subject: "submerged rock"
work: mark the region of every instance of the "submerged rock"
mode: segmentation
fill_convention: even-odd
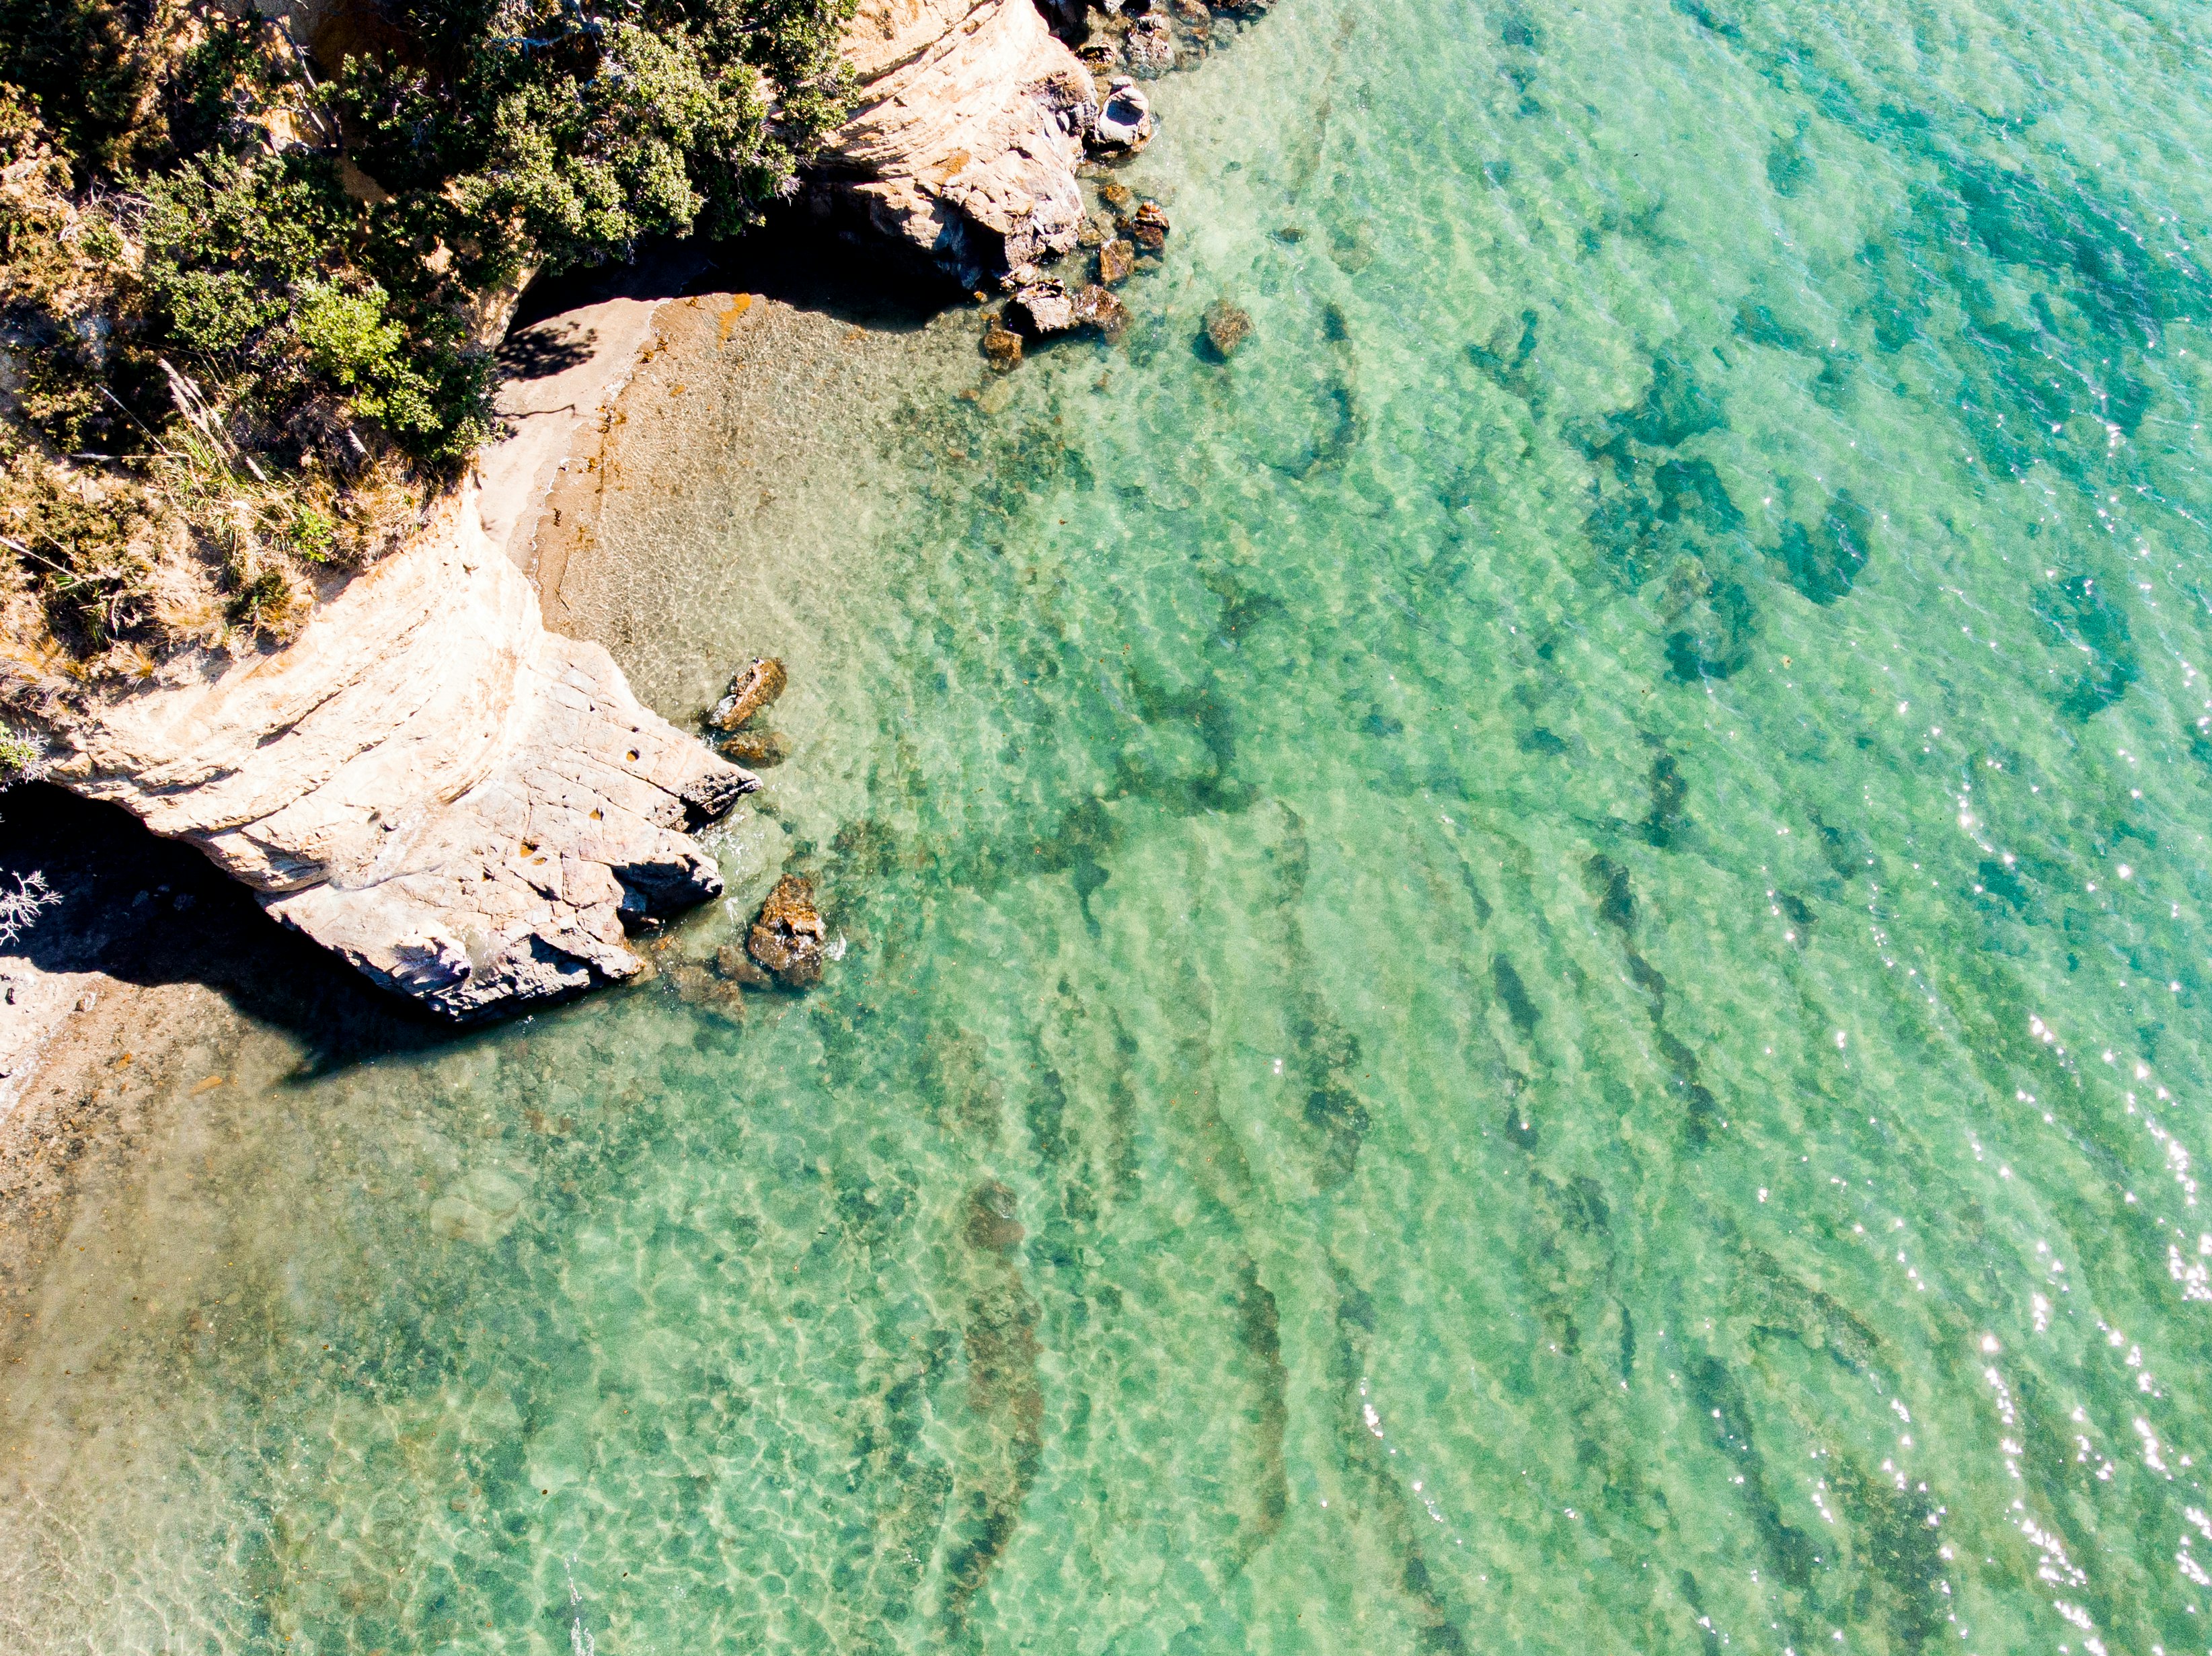
[[[715,959],[716,972],[726,980],[756,988],[771,988],[775,981],[769,972],[754,961],[740,943],[724,943],[718,949]]]
[[[1254,329],[1249,312],[1224,298],[1211,305],[1204,314],[1203,328],[1206,339],[1214,353],[1225,361],[1249,336]]]
[[[1120,300],[1101,285],[1088,284],[1073,295],[1073,308],[1078,326],[1094,327],[1109,340],[1118,340],[1127,326],[1128,312]]]
[[[709,971],[696,962],[684,961],[666,969],[664,976],[684,1004],[715,1010],[733,1017],[743,1018],[743,994],[738,984]],[[761,974],[764,983],[767,974]]]
[[[1104,242],[1099,248],[1097,255],[1097,274],[1099,282],[1107,286],[1115,286],[1127,279],[1134,270],[1135,249],[1131,242],[1119,238]]]
[[[1005,326],[994,318],[982,337],[981,349],[994,368],[1002,373],[1012,371],[1022,361],[1023,343],[1020,335]]]
[[[500,1170],[482,1168],[465,1175],[430,1204],[428,1217],[430,1231],[443,1240],[465,1241],[487,1248],[499,1240],[520,1220],[528,1193],[525,1186]]]
[[[766,767],[778,765],[789,757],[791,749],[787,738],[781,732],[771,731],[741,731],[726,737],[719,745],[722,755],[741,766]]]
[[[1147,201],[1139,203],[1127,227],[1127,233],[1130,240],[1146,252],[1157,253],[1162,249],[1171,227],[1168,216],[1156,202]]]
[[[827,955],[826,925],[817,910],[811,883],[801,877],[784,875],[765,901],[749,934],[747,949],[751,958],[787,988],[809,987],[819,980]]]
[[[757,658],[732,678],[728,691],[708,716],[708,723],[718,731],[732,731],[758,712],[774,702],[784,691],[787,680],[785,667],[779,658]]]

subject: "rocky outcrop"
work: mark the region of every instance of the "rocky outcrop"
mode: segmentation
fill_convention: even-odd
[[[862,0],[846,34],[845,53],[860,76],[861,89],[854,113],[831,139],[814,169],[829,195],[856,207],[869,226],[966,285],[1072,248],[1085,213],[1075,175],[1099,110],[1092,74],[1050,30],[1031,0]]]
[[[828,932],[810,880],[786,874],[766,900],[749,933],[746,946],[751,960],[785,987],[805,988],[819,981],[828,954]]]
[[[547,632],[530,580],[485,534],[470,488],[405,549],[359,575],[317,611],[296,640],[267,657],[179,658],[144,688],[91,702],[50,722],[59,740],[54,778],[80,793],[125,805],[159,834],[191,842],[257,892],[269,912],[338,953],[375,981],[451,1018],[477,1017],[631,976],[641,964],[624,945],[626,929],[721,891],[716,866],[685,834],[758,783],[639,704],[605,649]]]
[[[707,723],[714,729],[725,731],[735,731],[780,698],[788,682],[784,664],[779,658],[757,658],[733,676],[727,692],[709,713]]]
[[[1092,328],[1110,339],[1117,337],[1127,324],[1127,312],[1119,300],[1101,285],[1089,284],[1072,291],[1056,277],[1027,282],[1015,291],[1006,307],[1007,317],[1031,335],[1042,337]]]

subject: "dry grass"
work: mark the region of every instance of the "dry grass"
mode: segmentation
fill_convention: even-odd
[[[0,88],[0,690],[58,692],[106,681],[147,680],[177,651],[246,652],[279,644],[295,634],[322,591],[393,549],[420,521],[435,482],[386,443],[332,440],[286,469],[264,465],[235,446],[233,416],[185,372],[143,349],[132,366],[173,410],[155,430],[106,389],[130,350],[143,298],[137,285],[143,256],[114,201],[72,192],[71,173],[22,100]],[[99,453],[80,446],[103,428],[131,439]]]

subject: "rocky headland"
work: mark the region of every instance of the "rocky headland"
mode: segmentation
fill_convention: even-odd
[[[643,346],[651,301],[607,316],[557,403],[502,407],[509,434],[480,452],[469,482],[440,502],[404,547],[326,591],[291,641],[256,654],[185,650],[124,684],[44,686],[16,698],[48,743],[52,779],[81,794],[126,807],[156,833],[191,844],[254,892],[267,912],[337,954],[380,986],[454,1020],[498,1014],[636,974],[642,964],[627,941],[638,928],[721,891],[720,875],[690,833],[758,786],[758,778],[640,704],[605,648],[547,630],[531,575],[538,518],[552,476]],[[1131,149],[1150,136],[1149,108],[1127,71],[1155,74],[1204,42],[1213,9],[1182,0],[1179,8],[1057,5],[1050,21],[1031,0],[863,0],[844,37],[860,87],[855,106],[807,177],[817,211],[967,286],[1036,280],[1031,265],[1077,248],[1087,222],[1078,176],[1091,153]],[[301,36],[334,52],[351,10],[326,4],[294,9]]]
[[[847,215],[966,286],[1073,246],[1084,211],[1076,174],[1101,106],[1092,73],[1050,29],[1030,0],[864,0],[846,33],[846,54],[862,80],[856,112],[833,136],[816,170],[815,198],[824,209]]]
[[[362,574],[318,610],[293,644],[263,658],[183,664],[149,687],[91,702],[58,731],[67,750],[52,776],[80,793],[125,805],[157,833],[191,842],[257,892],[271,914],[340,954],[377,982],[447,1016],[465,1017],[619,980],[639,969],[623,929],[720,893],[720,875],[684,831],[719,814],[758,782],[638,703],[605,648],[546,631],[531,583],[483,530],[473,487],[447,504],[412,545]]]

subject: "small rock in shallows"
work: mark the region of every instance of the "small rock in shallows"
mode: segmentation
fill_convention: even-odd
[[[811,881],[788,874],[781,878],[765,902],[748,936],[747,949],[752,959],[774,974],[785,987],[807,987],[819,981],[827,952],[826,924],[817,909]]]
[[[778,658],[757,658],[732,678],[728,692],[709,715],[708,723],[718,731],[732,731],[781,696],[788,681],[783,664]]]
[[[1129,241],[1117,238],[1106,242],[1099,247],[1097,254],[1097,274],[1100,283],[1109,287],[1118,285],[1133,272],[1136,250]]]
[[[1249,312],[1224,298],[1208,307],[1202,319],[1205,337],[1215,353],[1225,361],[1252,333],[1253,325]]]
[[[982,337],[981,349],[992,367],[1000,372],[1009,372],[1018,365],[1022,359],[1023,346],[1020,336],[994,319]]]

